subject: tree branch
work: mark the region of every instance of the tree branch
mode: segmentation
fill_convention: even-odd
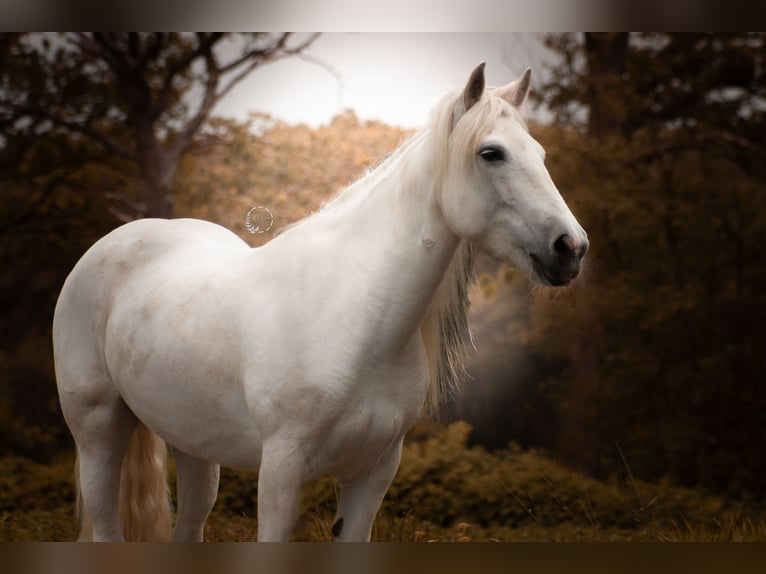
[[[97,45],[89,35],[85,33],[79,32],[74,34],[74,39],[72,39],[71,43],[85,53],[95,58],[100,58],[101,55]]]
[[[344,87],[341,73],[333,66],[324,60],[315,56],[303,53],[295,54],[295,57],[312,64],[319,66],[332,75],[335,79],[341,93]]]
[[[66,120],[43,108],[29,104],[19,104],[5,103],[6,108],[20,115],[26,115],[47,120],[57,126],[86,135],[99,143],[105,148],[123,157],[130,159],[135,159],[135,155],[132,151],[105,134],[93,128],[87,123],[82,123]]]
[[[206,66],[208,71],[208,75],[205,85],[205,91],[202,102],[196,113],[190,119],[177,135],[172,145],[171,152],[178,157],[189,147],[195,134],[206,120],[213,107],[219,99],[219,97],[216,92],[220,75],[220,71],[211,51],[205,55]]]
[[[225,74],[235,69],[244,63],[258,57],[262,57],[274,52],[282,48],[291,34],[289,33],[284,33],[273,44],[265,48],[255,48],[251,50],[247,50],[236,59],[227,64],[220,69],[221,73]]]
[[[206,120],[215,104],[255,68],[267,61],[271,61],[299,53],[312,43],[319,36],[315,33],[297,46],[290,48],[283,48],[290,34],[283,34],[272,46],[267,49],[250,50],[235,60],[223,66],[218,66],[211,48],[204,56],[208,75],[205,85],[205,91],[202,103],[194,115],[177,135],[172,148],[172,153],[180,155],[190,146],[194,135]],[[219,78],[227,71],[232,71],[249,60],[250,63],[233,76],[222,89],[218,90]]]
[[[143,53],[138,63],[138,69],[143,70],[145,69],[149,61],[156,57],[160,52],[165,43],[166,35],[162,33],[154,33],[152,36],[152,40],[149,46]]]
[[[127,105],[129,110],[144,109],[151,104],[151,91],[146,76],[140,66],[140,60],[131,58],[130,51],[139,49],[137,36],[131,36],[128,40],[128,44],[136,44],[123,49],[110,39],[108,35],[103,33],[94,33],[90,35],[78,32],[75,36],[78,40],[75,44],[85,53],[96,59],[103,61],[113,74],[123,100]]]
[[[269,50],[253,50],[248,52],[249,57],[262,56],[260,59],[254,59],[228,82],[218,93],[218,99],[223,98],[232,88],[246,77],[255,68],[267,62],[273,62],[283,58],[299,54],[315,41],[319,37],[320,33],[315,33],[303,42],[298,45],[291,48],[284,48],[287,39],[291,34],[285,33]],[[240,65],[248,60],[244,55],[236,61],[220,69],[225,73],[234,69],[233,63]]]
[[[50,197],[57,187],[66,181],[70,174],[64,173],[53,176],[43,187],[38,196],[34,199],[10,221],[6,222],[0,226],[0,235],[5,234],[22,223],[27,219]]]
[[[116,73],[118,78],[122,75],[131,73],[132,68],[126,56],[126,52],[122,50],[111,41],[105,33],[92,33],[92,37],[95,44],[100,45],[102,49],[97,51],[97,55],[104,59]]]
[[[212,50],[215,44],[225,36],[221,33],[212,33],[208,34],[200,33],[197,36],[197,46],[178,59],[170,63],[162,85],[155,101],[150,110],[151,116],[155,120],[167,107],[172,93],[173,83],[178,75],[188,69],[197,58],[212,56]]]

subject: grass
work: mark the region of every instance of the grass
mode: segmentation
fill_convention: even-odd
[[[650,542],[766,542],[766,522],[742,516],[710,517],[706,520],[692,521],[683,517],[670,524],[648,524],[635,529],[593,526],[564,523],[554,527],[531,524],[522,527],[494,526],[486,527],[460,522],[450,527],[443,527],[411,516],[395,517],[383,513],[376,521],[371,538],[375,541],[410,542]],[[71,506],[63,505],[51,510],[39,509],[21,512],[3,512],[0,516],[0,542],[55,541],[70,541],[76,539],[78,528]],[[214,510],[208,521],[205,532],[207,541],[254,541],[256,536],[257,522],[247,515],[237,515],[221,510]],[[298,522],[294,537],[295,541],[331,541],[332,516],[318,513],[306,513]]]
[[[762,506],[723,499],[695,490],[638,481],[621,451],[625,480],[602,483],[558,465],[541,454],[510,447],[505,451],[489,453],[480,448],[466,446],[469,427],[459,423],[448,426],[417,430],[405,446],[400,470],[374,523],[372,538],[377,541],[432,542],[589,541],[596,542],[660,541],[711,542],[766,541],[766,514]],[[46,465],[15,457],[0,458],[0,542],[75,540],[78,528],[73,512],[72,455],[65,455]],[[253,541],[257,533],[255,475],[223,469],[218,501],[205,527],[207,541]],[[326,478],[306,486],[303,493],[304,509],[295,525],[294,541],[330,541],[338,492],[333,481]]]

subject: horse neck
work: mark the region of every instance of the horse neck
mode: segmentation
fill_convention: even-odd
[[[422,325],[455,254],[460,241],[446,225],[437,202],[439,182],[435,175],[436,166],[428,153],[426,137],[409,143],[404,151],[379,168],[382,172],[373,172],[346,192],[348,197],[341,196],[337,216],[337,240],[346,260],[350,260],[367,274],[358,286],[359,296],[367,298],[371,306],[378,309],[379,327],[377,333],[391,344],[398,345],[410,339]]]

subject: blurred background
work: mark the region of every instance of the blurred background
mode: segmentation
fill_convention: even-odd
[[[462,394],[444,407],[441,422],[465,421],[464,446],[492,453],[534,452],[589,479],[642,481],[691,488],[761,510],[766,492],[766,387],[762,384],[766,351],[766,267],[760,242],[766,235],[766,34],[571,33],[565,34],[1,34],[0,48],[0,453],[18,469],[24,460],[43,467],[71,457],[73,444],[59,412],[53,372],[50,330],[55,300],[68,272],[92,242],[120,224],[143,216],[202,217],[228,226],[254,246],[266,241],[280,228],[314,211],[427,120],[428,109],[451,87],[462,85],[476,62],[486,59],[489,84],[502,85],[532,65],[534,77],[529,113],[531,133],[547,148],[547,167],[569,205],[589,234],[591,244],[582,278],[564,291],[535,288],[517,272],[479,256],[470,314],[477,341]],[[254,205],[268,206],[276,221],[271,233],[250,236],[244,229],[245,213]]]

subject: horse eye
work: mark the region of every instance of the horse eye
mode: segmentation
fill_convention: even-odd
[[[506,155],[504,150],[497,147],[492,146],[483,148],[479,152],[479,154],[483,160],[491,163],[504,161],[506,159]]]

